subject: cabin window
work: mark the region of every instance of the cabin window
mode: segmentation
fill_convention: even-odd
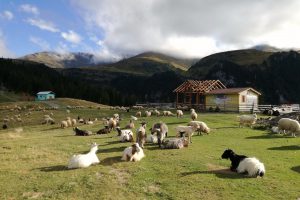
[[[242,95],[242,103],[245,103],[246,101],[246,96],[244,95]]]

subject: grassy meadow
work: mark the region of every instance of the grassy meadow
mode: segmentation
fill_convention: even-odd
[[[123,111],[91,108],[71,109],[69,114],[61,105],[60,110],[48,111],[32,111],[31,115],[24,117],[25,110],[20,112],[23,122],[15,122],[9,125],[9,129],[0,130],[0,199],[223,199],[287,199],[295,200],[300,198],[300,138],[295,138],[271,134],[267,131],[244,128],[238,128],[236,120],[237,114],[211,113],[199,113],[198,120],[205,121],[213,131],[208,135],[191,137],[193,142],[188,148],[163,150],[152,144],[146,144],[144,151],[146,157],[139,162],[126,162],[120,161],[122,152],[131,143],[120,143],[115,131],[107,135],[94,135],[87,137],[74,136],[72,128],[60,129],[59,124],[49,125],[40,125],[44,115],[53,112],[56,123],[69,116],[75,118],[79,115],[84,118],[99,118],[110,116],[114,113],[119,113],[122,119],[121,127],[125,126],[136,111],[132,110],[128,113]],[[249,178],[229,171],[230,161],[221,159],[221,155],[226,148],[232,148],[236,153],[256,157],[265,164],[267,174],[262,178]],[[66,167],[69,159],[72,154],[84,153],[88,151],[90,142],[96,142],[100,144],[97,154],[101,163],[84,169],[68,170]],[[168,117],[157,117],[143,118],[148,124],[148,129],[153,123],[161,121],[167,123],[169,130],[169,137],[175,137],[174,126],[183,125],[190,121],[189,113],[185,112],[184,118]],[[96,131],[103,127],[103,121],[99,120],[93,125],[79,125],[81,129]],[[16,114],[17,111],[1,110],[0,114],[2,118]],[[134,124],[137,128],[142,118]],[[23,131],[17,129],[22,126]]]

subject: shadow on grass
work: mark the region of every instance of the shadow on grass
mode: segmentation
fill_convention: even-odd
[[[300,173],[300,166],[294,166],[296,167],[293,167],[290,169],[296,172]]]
[[[211,170],[201,171],[185,172],[181,173],[182,176],[187,176],[197,174],[215,174],[217,177],[225,179],[239,179],[246,178],[246,176],[243,176],[240,174],[233,172],[229,169],[220,169],[216,170]]]
[[[235,126],[230,126],[226,127],[217,127],[213,129],[228,129],[239,128],[241,127]]]
[[[76,135],[60,135],[58,136],[53,136],[56,137],[74,137]]]
[[[111,141],[105,142],[107,143],[102,146],[109,145],[118,144],[123,143],[119,141],[119,140],[117,141]]]
[[[264,134],[266,135],[254,136],[247,137],[244,139],[280,139],[285,138],[285,137],[281,135],[271,134]]]
[[[298,145],[289,145],[291,146],[287,146],[273,147],[267,149],[269,150],[300,150],[300,146]]]
[[[57,127],[46,128],[48,129],[44,129],[41,131],[49,131],[54,130],[61,129],[63,128],[59,127],[55,126]]]
[[[116,163],[121,162],[122,162],[121,160],[121,156],[116,156],[112,157],[109,157],[104,159],[100,161],[100,164],[106,166],[110,166]]]
[[[115,147],[107,149],[100,149],[99,148],[98,153],[106,153],[117,152],[121,152],[119,153],[123,152],[126,147],[131,146],[129,145],[127,146]]]
[[[52,166],[46,167],[36,168],[36,169],[41,171],[44,172],[49,172],[60,171],[64,171],[69,170],[66,165],[55,165],[57,166]]]

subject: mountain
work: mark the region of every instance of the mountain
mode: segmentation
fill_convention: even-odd
[[[133,74],[138,75],[146,76],[150,76],[156,73],[171,71],[178,71],[180,72],[185,71],[197,60],[193,59],[182,59],[176,58],[166,55],[160,53],[152,52],[147,52],[135,56],[118,61],[119,62],[103,65],[99,65],[95,67],[91,67],[91,69],[96,69],[102,72],[111,73]]]
[[[254,46],[253,47],[249,49],[254,49],[259,51],[270,52],[274,52],[285,51],[283,50],[269,45],[263,44]]]
[[[45,64],[49,67],[54,68],[73,68],[82,67],[93,66],[96,64],[94,55],[87,53],[66,53],[46,52],[41,52],[37,53],[31,54],[20,58],[20,59],[32,61]]]
[[[270,103],[274,104],[285,103],[300,103],[300,86],[299,82],[300,72],[300,54],[296,51],[274,52],[266,52],[247,49],[249,50],[242,50],[226,52],[211,55],[202,59],[194,65],[188,70],[189,76],[196,79],[218,79],[224,83],[228,87],[253,87],[262,93],[261,103]]]

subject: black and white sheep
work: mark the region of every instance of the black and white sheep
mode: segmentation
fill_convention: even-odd
[[[161,122],[153,124],[152,128],[150,128],[150,129],[152,136],[155,132],[157,136],[157,142],[160,148],[161,146],[161,144],[166,137],[167,137],[168,133],[168,127],[165,123]]]
[[[118,136],[120,136],[120,141],[123,142],[133,142],[133,132],[129,129],[121,130],[120,127],[116,127],[117,133],[118,131]]]
[[[238,173],[248,173],[246,174],[250,177],[256,177],[258,176],[263,177],[265,173],[265,169],[264,164],[254,157],[252,157],[250,158],[244,155],[239,155],[234,153],[233,150],[229,149],[228,149],[224,151],[221,157],[223,159],[230,159],[231,161],[231,168],[230,166],[231,171],[234,171]]]

